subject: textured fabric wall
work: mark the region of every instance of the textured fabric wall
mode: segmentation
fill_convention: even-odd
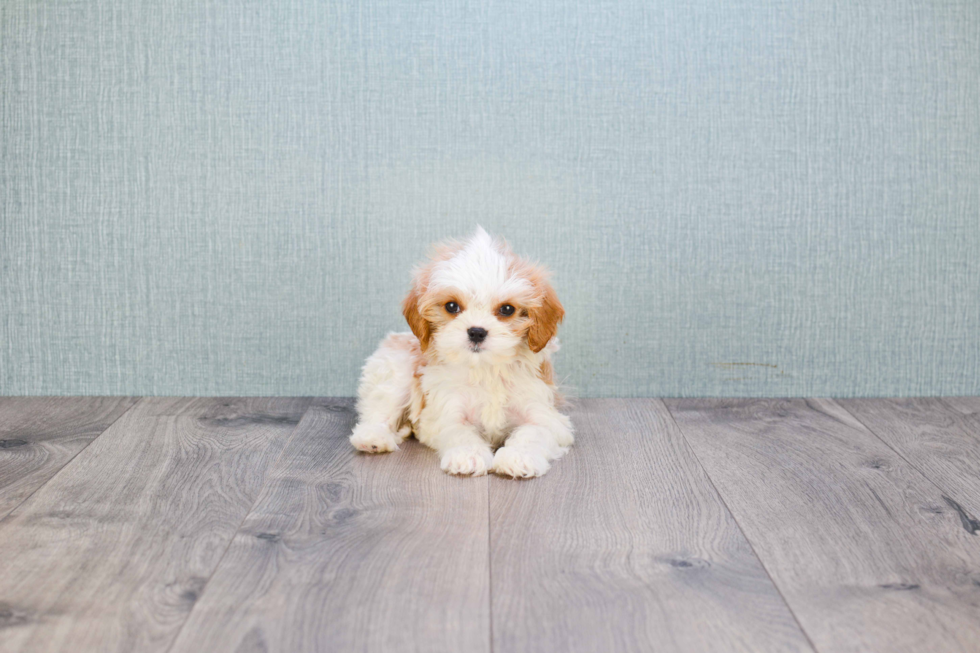
[[[596,3],[175,0],[3,1],[2,11],[2,185],[0,237],[0,394],[68,393],[352,395],[360,365],[387,330],[404,328],[398,308],[411,267],[433,239],[468,234],[478,222],[553,268],[568,313],[557,370],[580,395],[879,395],[980,393],[980,2],[960,1],[636,0]]]

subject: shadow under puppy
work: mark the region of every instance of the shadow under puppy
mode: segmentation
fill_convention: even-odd
[[[553,380],[551,357],[560,348],[555,332],[564,312],[544,269],[514,255],[506,245],[479,228],[469,240],[438,245],[430,262],[415,271],[412,288],[403,303],[403,313],[413,333],[390,333],[364,365],[358,391],[359,420],[350,439],[354,447],[368,453],[392,452],[410,434],[439,453],[441,469],[451,474],[482,475],[490,471],[511,477],[535,477],[548,472],[552,461],[562,456],[573,443],[572,421],[557,410],[558,393]]]

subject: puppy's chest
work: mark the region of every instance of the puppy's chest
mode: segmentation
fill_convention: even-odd
[[[520,420],[517,408],[517,388],[520,380],[511,375],[483,370],[457,370],[438,372],[433,370],[422,379],[422,385],[426,394],[436,401],[430,401],[434,408],[441,404],[463,411],[463,419],[488,435],[502,434]]]

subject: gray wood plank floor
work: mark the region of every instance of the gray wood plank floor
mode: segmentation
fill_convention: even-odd
[[[793,611],[819,651],[977,651],[980,646],[980,543],[974,528],[964,528],[960,515],[945,502],[943,491],[832,400],[683,400],[667,402],[672,414]]]
[[[372,456],[355,452],[347,440],[356,420],[352,400],[315,401],[277,464],[254,508],[241,527],[218,572],[213,576],[173,651],[400,651],[489,651],[488,494],[486,478],[456,478],[440,473],[436,455],[412,439],[393,455]]]
[[[47,481],[136,402],[136,398],[118,397],[0,397],[0,520]]]
[[[845,408],[907,461],[944,490],[943,500],[957,511],[960,505],[973,514],[980,514],[980,431],[971,423],[968,415],[961,414],[940,399],[925,398],[919,399],[871,400],[867,399],[838,400]]]
[[[580,400],[571,415],[579,431],[578,444],[547,476],[527,482],[491,477],[491,547],[495,651],[774,651],[812,651],[794,618],[659,400]]]
[[[857,400],[580,400],[572,411],[578,443],[545,477],[526,481],[445,476],[433,453],[410,439],[397,453],[380,456],[357,455],[346,442],[354,417],[350,399],[0,398],[0,462],[0,651],[863,651],[980,651],[980,523],[977,519],[980,469],[980,398]]]
[[[285,438],[294,428],[309,403],[308,399],[177,401],[144,399],[103,433],[62,470],[0,523],[0,621],[0,651],[166,651],[263,486],[265,471],[282,450]]]

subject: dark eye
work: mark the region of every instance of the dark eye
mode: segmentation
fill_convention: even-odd
[[[498,310],[500,315],[507,317],[513,315],[515,311],[515,309],[512,305],[508,304],[503,304]]]
[[[460,313],[460,306],[455,301],[451,301],[447,303],[446,302],[445,307],[446,311],[452,314]]]

